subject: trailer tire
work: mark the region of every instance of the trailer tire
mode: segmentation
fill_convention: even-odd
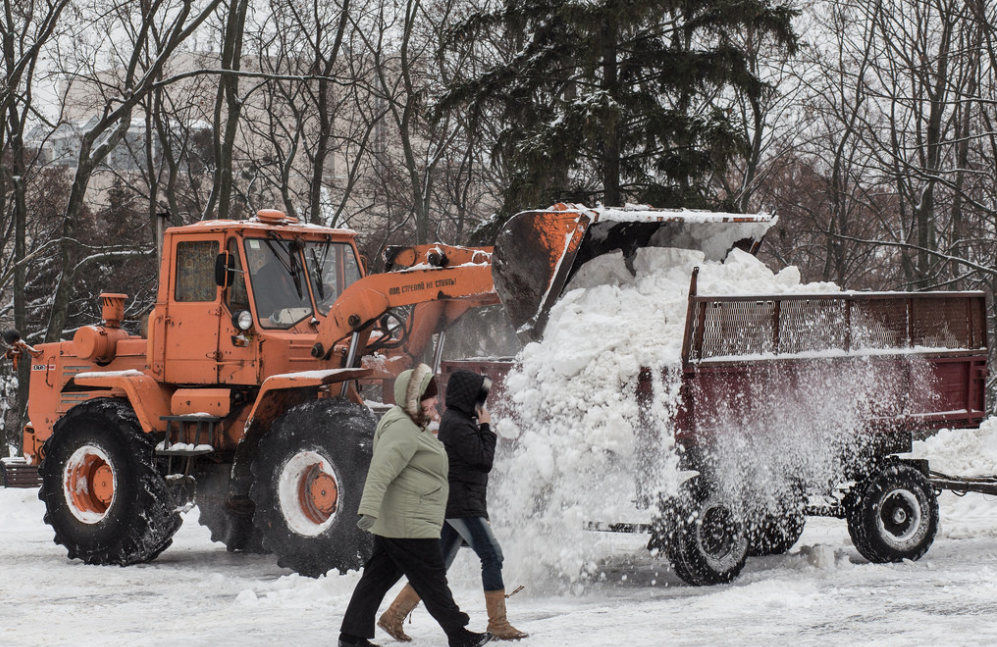
[[[937,534],[939,513],[937,498],[929,480],[920,471],[909,465],[893,462],[886,464],[870,474],[853,488],[846,499],[846,514],[849,533],[856,548],[865,558],[874,563],[898,562],[906,559],[916,560],[925,554]]]
[[[263,547],[277,556],[278,565],[289,568],[303,575],[317,578],[334,568],[343,573],[360,567],[372,551],[372,536],[356,527],[359,504],[370,460],[375,419],[367,408],[340,399],[322,399],[295,406],[276,420],[267,435],[261,440],[257,454],[251,465],[253,481],[249,494],[255,505],[253,524],[261,532]]]
[[[668,556],[674,570],[683,581],[693,586],[722,584],[732,582],[743,569],[747,555],[748,543],[743,514],[738,506],[716,488],[691,485],[683,491],[676,503],[676,526],[667,545]]]
[[[55,529],[54,542],[65,546],[71,559],[79,559],[88,564],[117,564],[122,566],[151,561],[169,546],[182,521],[165,480],[157,468],[153,437],[142,430],[132,408],[126,401],[108,398],[96,398],[77,405],[55,424],[53,433],[44,446],[44,458],[39,469],[43,481],[38,496],[46,505],[44,520]]]
[[[747,531],[749,543],[748,556],[782,555],[789,551],[802,535],[805,525],[804,505],[806,498],[806,489],[803,481],[793,479],[775,492],[776,500],[772,507],[765,507],[756,511]]]
[[[806,518],[801,511],[793,510],[787,510],[782,514],[765,514],[758,520],[750,525],[748,532],[749,545],[748,556],[781,555],[787,553],[802,535],[805,525]]]

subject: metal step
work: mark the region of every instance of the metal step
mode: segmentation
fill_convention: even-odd
[[[167,431],[165,440],[161,441],[155,449],[156,455],[160,456],[189,458],[214,453],[214,425],[223,418],[201,415],[177,415],[175,416],[164,416],[159,419],[167,423]],[[176,442],[172,440],[174,433],[178,439],[183,436],[183,427],[185,423],[194,423],[196,427],[194,435],[194,443]],[[201,442],[202,434],[206,435],[206,443]],[[178,428],[174,428],[174,423],[178,423]]]
[[[213,453],[215,450],[212,445],[204,444],[193,445],[185,443],[173,443],[166,447],[165,441],[159,443],[155,449],[156,456],[171,456],[188,457],[201,456]]]

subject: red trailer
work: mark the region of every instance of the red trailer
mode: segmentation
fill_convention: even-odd
[[[995,491],[994,479],[962,480],[929,472],[927,462],[897,456],[910,451],[913,439],[941,428],[976,427],[984,418],[984,396],[988,354],[985,295],[981,292],[885,293],[847,293],[799,295],[697,296],[695,272],[691,284],[682,356],[680,393],[672,424],[683,468],[698,474],[683,484],[678,495],[657,501],[659,512],[650,529],[649,547],[666,553],[679,577],[692,584],[729,583],[742,569],[747,556],[787,552],[801,535],[806,514],[846,518],[852,540],[861,555],[879,563],[921,558],[933,541],[939,520],[935,488]],[[643,370],[637,389],[645,419],[641,432],[653,437],[657,430],[653,414],[655,391],[662,382],[651,370]],[[823,453],[815,465],[799,458],[808,453]]]
[[[787,552],[800,537],[807,515],[845,518],[858,551],[871,561],[879,563],[921,558],[933,541],[938,526],[937,488],[997,493],[997,478],[961,479],[930,472],[926,461],[899,456],[911,450],[913,440],[940,428],[977,427],[984,418],[988,349],[985,295],[981,292],[858,293],[728,296],[698,296],[693,273],[680,368],[642,369],[636,390],[641,412],[638,445],[651,454],[673,435],[680,452],[682,470],[694,476],[683,483],[677,496],[650,497],[655,474],[637,466],[638,498],[657,511],[652,524],[589,522],[589,530],[650,533],[649,547],[668,557],[680,578],[694,585],[725,583],[738,576],[748,556]],[[512,360],[478,359],[442,363],[443,378],[459,367],[488,374],[498,385],[497,400]],[[679,397],[662,404],[674,390],[674,380],[680,380]],[[655,461],[637,460],[653,472]]]

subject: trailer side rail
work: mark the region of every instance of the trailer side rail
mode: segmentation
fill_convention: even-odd
[[[702,296],[695,294],[696,276],[694,272],[690,291],[686,332],[682,352],[683,365],[716,358],[735,359],[750,356],[753,361],[766,357],[861,355],[884,353],[987,352],[986,299],[983,292],[869,293],[847,293],[796,295]]]

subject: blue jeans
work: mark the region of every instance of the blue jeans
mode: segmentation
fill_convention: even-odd
[[[475,552],[481,561],[483,590],[488,591],[504,590],[502,575],[503,552],[491,529],[489,521],[483,517],[447,518],[441,532],[441,548],[447,570],[454,561],[462,544],[466,542]]]

